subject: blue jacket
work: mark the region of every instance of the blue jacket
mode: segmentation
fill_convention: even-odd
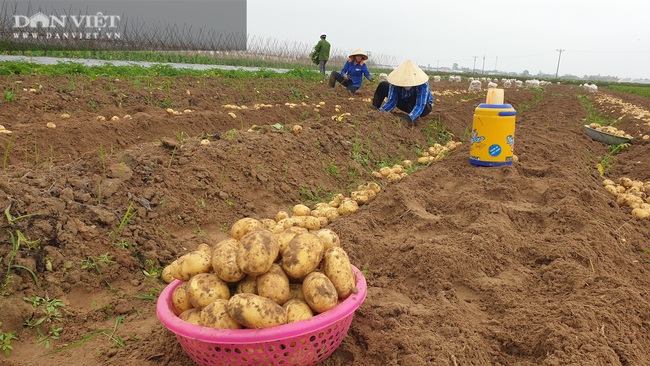
[[[396,107],[398,100],[405,100],[415,94],[416,96],[416,102],[414,108],[409,114],[411,121],[413,121],[419,117],[422,113],[426,104],[434,104],[434,98],[430,89],[429,83],[428,81],[423,84],[408,89],[390,84],[389,91],[386,103],[379,109],[382,111],[391,111]]]
[[[365,63],[361,64],[356,63],[356,61],[350,61],[348,60],[345,64],[341,72],[341,75],[345,75],[347,73],[350,78],[353,86],[359,88],[362,86],[363,76],[364,76],[368,79],[372,78],[372,77]]]

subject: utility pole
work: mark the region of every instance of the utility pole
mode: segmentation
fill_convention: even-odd
[[[495,60],[495,64],[494,69],[496,73],[497,71],[497,66],[498,60],[498,56],[496,56]]]
[[[473,56],[474,58],[473,70],[472,73],[474,74],[476,69],[475,64],[476,64],[476,60],[478,56]]]
[[[559,52],[557,67],[556,72],[555,79],[558,79],[559,68],[560,64],[561,55],[563,51],[566,51],[563,49],[557,49],[555,50]]]
[[[437,63],[436,71],[439,71],[439,60],[438,58]]]
[[[482,70],[481,74],[484,74],[485,64],[485,54],[483,57],[483,63]]]

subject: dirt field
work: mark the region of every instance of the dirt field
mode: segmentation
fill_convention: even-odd
[[[520,162],[507,167],[478,168],[470,164],[468,135],[475,107],[485,100],[485,93],[467,92],[468,83],[431,83],[437,100],[431,115],[413,129],[402,125],[395,115],[372,111],[368,102],[374,88],[369,82],[353,100],[341,87],[330,91],[324,83],[277,79],[155,78],[122,80],[76,76],[5,76],[3,85],[20,85],[14,101],[0,104],[0,123],[13,134],[0,134],[0,150],[5,153],[0,178],[0,209],[8,208],[0,233],[0,280],[12,276],[0,300],[2,332],[16,331],[9,357],[0,356],[1,365],[191,365],[173,336],[156,318],[155,300],[165,284],[154,275],[165,265],[202,242],[214,243],[226,237],[231,224],[243,217],[270,218],[300,202],[311,205],[335,192],[348,193],[360,184],[377,180],[384,191],[353,215],[338,218],[328,226],[338,233],[355,266],[366,271],[369,292],[341,346],[321,365],[650,365],[650,219],[636,219],[604,189],[596,164],[605,163],[605,178],[650,181],[650,143],[636,136],[650,133],[650,116],[639,117],[638,110],[650,110],[650,99],[602,90],[587,97],[608,116],[622,119],[617,126],[635,136],[634,144],[607,160],[608,147],[589,138],[581,128],[587,113],[576,96],[585,94],[580,87],[546,85],[542,91],[505,89],[506,101],[518,111],[515,150]],[[416,160],[434,136],[451,132],[464,143],[447,158],[420,168],[398,182],[388,183],[371,176],[381,163]],[[288,128],[297,123],[304,127],[299,136],[272,126],[280,123]],[[175,116],[166,114],[167,108],[194,111]],[[350,112],[341,123],[330,117]],[[425,122],[439,121],[437,131]],[[200,137],[208,138],[211,144],[202,146]],[[248,109],[224,108],[231,103]],[[11,245],[21,239],[17,252]]]

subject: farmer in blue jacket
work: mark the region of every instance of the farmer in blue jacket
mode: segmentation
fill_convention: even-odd
[[[368,70],[367,65],[364,63],[368,58],[367,54],[361,49],[357,49],[349,55],[349,59],[345,64],[341,72],[334,71],[330,74],[329,85],[330,88],[334,88],[337,81],[347,88],[348,92],[354,95],[358,89],[361,88],[364,75],[369,81],[374,81],[374,79]]]
[[[372,103],[372,108],[381,111],[390,112],[397,108],[408,113],[400,118],[408,124],[415,124],[418,118],[426,116],[431,112],[434,99],[429,86],[429,76],[423,71],[411,60],[407,60],[390,73],[387,77],[387,81],[382,81],[378,86],[375,92]]]

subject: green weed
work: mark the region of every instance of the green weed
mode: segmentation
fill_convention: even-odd
[[[89,256],[85,259],[81,260],[81,269],[95,270],[100,275],[102,274],[99,263],[103,263],[108,265],[117,263],[109,258],[109,253],[105,253],[103,256],[99,257]]]
[[[9,356],[10,352],[13,348],[11,345],[12,340],[18,340],[18,338],[15,331],[9,332],[4,332],[2,329],[2,322],[0,322],[0,348],[4,353],[5,358]]]

